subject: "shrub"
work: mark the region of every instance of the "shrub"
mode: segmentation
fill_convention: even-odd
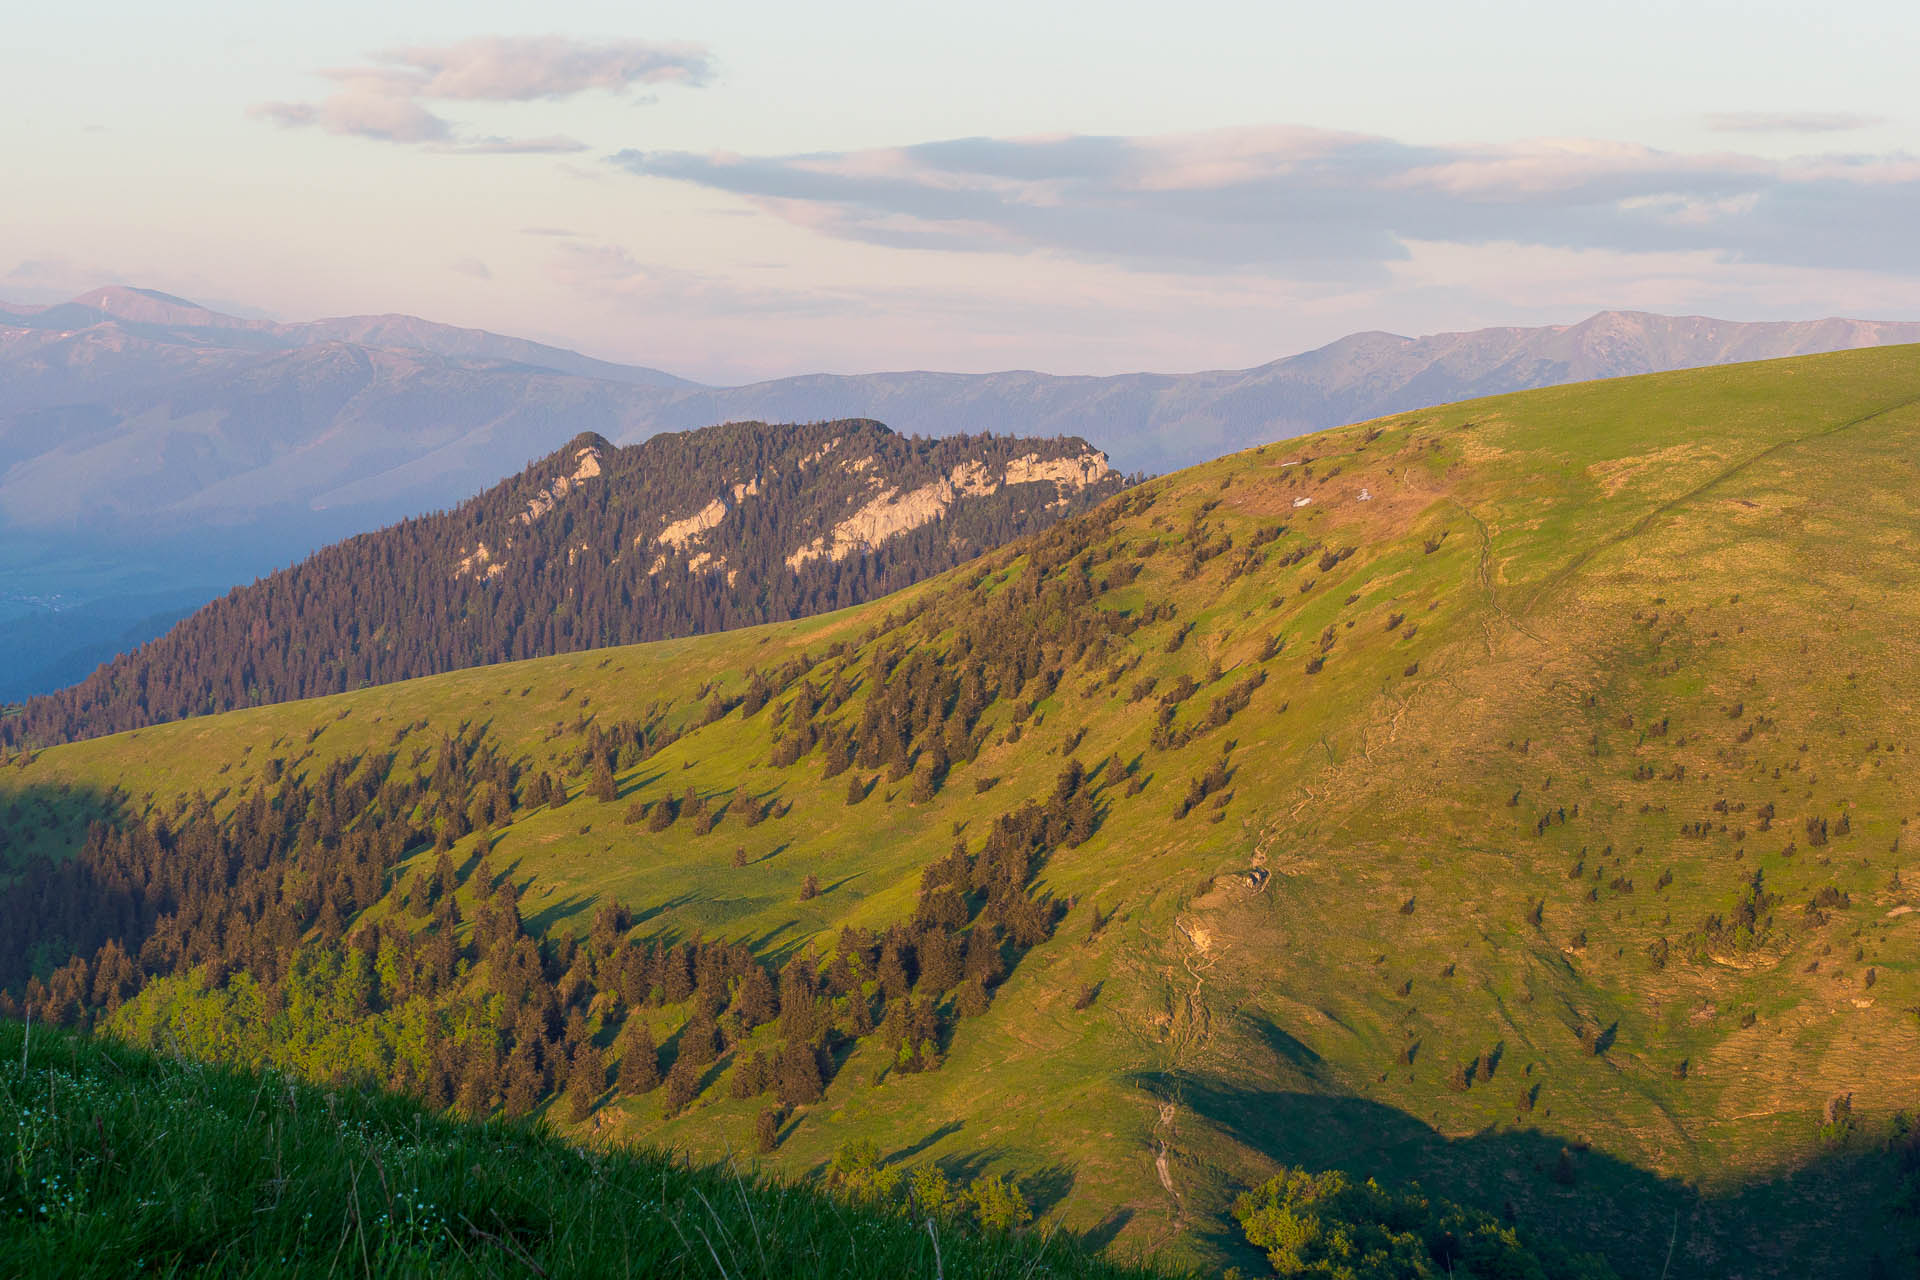
[[[1596,1280],[1613,1274],[1600,1259],[1567,1253],[1550,1244],[1528,1241],[1493,1215],[1423,1194],[1416,1186],[1390,1190],[1371,1180],[1358,1184],[1338,1170],[1314,1174],[1293,1167],[1236,1199],[1233,1214],[1250,1244],[1265,1250],[1274,1270],[1283,1275],[1309,1277],[1443,1277],[1451,1275],[1552,1276],[1569,1280]]]
[[[1824,1108],[1819,1134],[1823,1141],[1836,1145],[1843,1144],[1855,1129],[1855,1122],[1852,1110],[1852,1093],[1834,1094],[1827,1102]]]
[[[966,1198],[980,1226],[989,1232],[1007,1232],[1023,1226],[1033,1218],[1031,1208],[1017,1185],[996,1174],[986,1174],[974,1179],[967,1189]]]

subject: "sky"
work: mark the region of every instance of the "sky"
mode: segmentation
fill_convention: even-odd
[[[1570,323],[1607,307],[1756,319],[1920,319],[1920,120],[1908,86],[1920,56],[1920,11],[1908,4],[1700,3],[1125,3],[832,4],[334,1],[325,5],[101,0],[12,11],[0,56],[0,299],[46,303],[110,282],[160,289],[228,310],[289,320],[391,311],[495,330],[722,384],[813,371],[1041,369],[1076,374],[1248,367],[1365,329],[1414,334],[1505,324]]]

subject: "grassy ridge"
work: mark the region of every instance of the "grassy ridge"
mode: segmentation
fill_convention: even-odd
[[[812,1277],[816,1276],[1147,1277],[1150,1273],[1094,1260],[1068,1238],[970,1232],[943,1223],[856,1209],[839,1199],[734,1167],[695,1168],[668,1155],[583,1150],[523,1125],[460,1125],[388,1095],[318,1090],[281,1077],[243,1073],[135,1051],[84,1037],[0,1022],[0,1111],[11,1129],[0,1142],[0,1273],[21,1276],[227,1275]]]
[[[33,816],[30,851],[71,844],[84,799],[120,787],[134,816],[193,792],[234,794],[277,756],[298,768],[476,723],[536,767],[567,771],[586,725],[658,708],[687,734],[619,778],[619,797],[516,812],[492,849],[541,927],[582,931],[600,900],[629,902],[645,935],[728,937],[773,955],[910,913],[921,868],[1020,799],[1045,796],[1067,757],[1120,760],[1127,781],[1103,779],[1099,831],[1047,861],[1040,882],[1072,909],[929,1074],[885,1079],[863,1048],[782,1142],[781,1159],[805,1168],[853,1137],[970,1167],[1026,1170],[1058,1219],[1173,1260],[1227,1261],[1223,1215],[1235,1194],[1284,1163],[1379,1173],[1563,1231],[1628,1273],[1657,1272],[1670,1243],[1693,1270],[1845,1275],[1913,1234],[1887,1214],[1873,1150],[1920,1085],[1920,950],[1903,827],[1920,806],[1907,726],[1920,697],[1920,601],[1905,550],[1920,519],[1920,352],[1896,348],[1552,389],[1412,414],[1233,456],[1147,485],[1115,520],[1070,522],[1109,611],[1173,606],[1037,698],[1010,692],[988,712],[984,746],[922,804],[885,779],[857,806],[814,754],[775,768],[770,709],[702,724],[704,700],[800,653],[854,644],[811,678],[858,673],[885,646],[949,655],[957,628],[1025,562],[1005,554],[867,607],[801,623],[475,671],[61,747],[0,775],[0,794]],[[692,1109],[669,1118],[651,1098],[609,1101],[591,1125],[715,1155],[750,1144],[755,1112],[714,1076]],[[792,804],[784,817],[654,833],[621,822],[628,805],[686,790]],[[1204,728],[1210,704],[1259,671],[1267,677],[1226,724]],[[1198,686],[1159,731],[1160,699],[1185,676]],[[1866,1226],[1838,1232],[1831,1203],[1844,1196]],[[164,1030],[158,995],[123,1017]],[[1850,1127],[1824,1124],[1840,1095],[1851,1095]],[[1216,763],[1226,785],[1183,805]]]

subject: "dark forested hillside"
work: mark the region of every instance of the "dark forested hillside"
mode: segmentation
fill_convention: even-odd
[[[898,436],[876,421],[854,420],[800,425],[733,424],[657,437],[623,450],[590,433],[463,505],[345,541],[210,604],[159,639],[113,661],[75,687],[31,701],[0,723],[0,742],[40,745],[240,707],[331,693],[482,664],[785,620],[858,603],[892,591],[1098,502],[1122,485],[1103,457],[1078,439],[1033,440],[985,435],[931,440]]]

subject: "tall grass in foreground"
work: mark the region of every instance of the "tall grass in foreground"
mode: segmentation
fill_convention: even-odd
[[[1145,1277],[1151,1273],[1101,1263],[1068,1240],[1029,1233],[982,1235],[912,1217],[863,1211],[819,1191],[728,1168],[694,1168],[661,1153],[584,1151],[525,1125],[461,1123],[391,1095],[317,1089],[273,1074],[246,1073],[133,1050],[109,1041],[0,1023],[0,1276],[162,1275],[868,1277]]]

